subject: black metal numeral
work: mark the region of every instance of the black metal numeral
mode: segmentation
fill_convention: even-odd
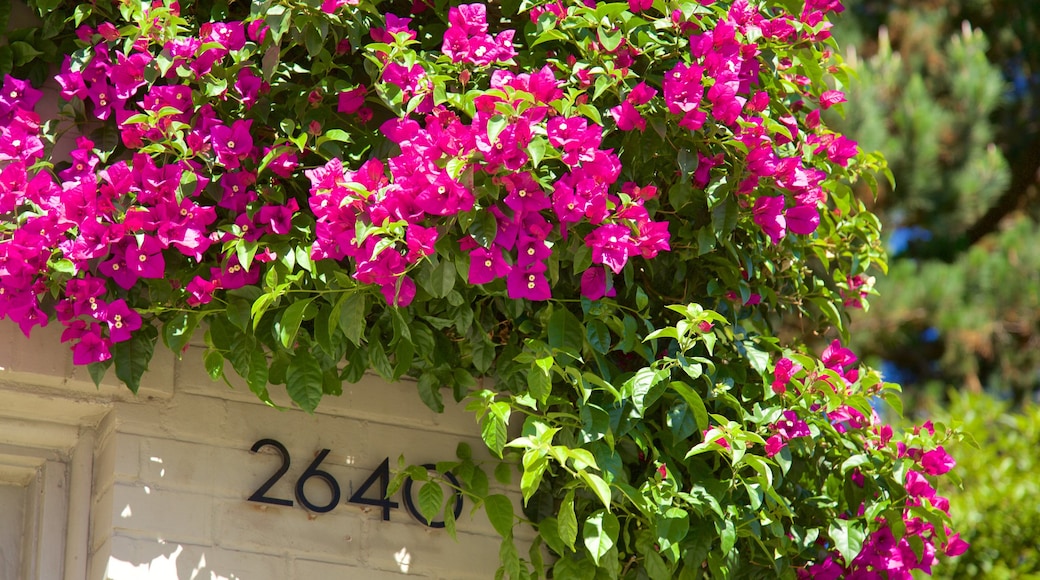
[[[392,501],[386,497],[390,479],[389,462],[389,458],[386,458],[373,473],[369,476],[349,499],[348,502],[357,504],[377,506],[382,508],[382,518],[385,522],[390,520],[390,509],[399,507],[398,503]],[[378,498],[370,498],[364,497],[370,488],[375,484],[378,479],[379,485],[379,489]]]
[[[307,468],[297,481],[295,492],[297,500],[305,507],[312,512],[323,513],[331,511],[340,501],[341,491],[338,483],[331,474],[323,470],[318,469],[318,465],[323,461],[330,451],[329,449],[322,449],[315,459]],[[332,493],[332,497],[329,503],[324,506],[319,506],[309,501],[306,496],[305,491],[305,485],[308,479],[315,477],[325,481]]]
[[[265,446],[269,446],[275,448],[281,456],[282,460],[282,465],[274,474],[251,495],[247,500],[251,501],[275,505],[292,507],[293,503],[291,500],[272,498],[265,495],[285,473],[289,470],[290,464],[290,457],[287,449],[281,442],[267,438],[256,441],[250,450],[255,453]]]
[[[439,521],[431,521],[426,519],[416,507],[412,498],[412,490],[413,480],[409,477],[405,480],[402,491],[402,494],[406,509],[415,519],[431,528],[444,528],[446,524],[443,520]],[[462,512],[463,504],[463,498],[459,489],[461,484],[451,472],[443,474],[449,481],[453,487],[455,499],[454,512],[455,519],[459,518]],[[430,471],[436,471],[436,466],[433,464],[424,464],[423,467]]]

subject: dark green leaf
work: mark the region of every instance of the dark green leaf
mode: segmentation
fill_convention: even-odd
[[[387,380],[393,380],[394,370],[390,363],[386,353],[384,347],[380,341],[373,341],[369,346],[369,361],[371,368],[377,372],[381,377]]]
[[[340,303],[339,318],[338,323],[345,336],[356,346],[361,346],[361,338],[365,329],[366,301],[366,294],[359,292],[355,292],[345,295]]]
[[[442,385],[434,373],[423,373],[420,377],[417,384],[420,397],[426,406],[438,413],[443,412],[444,408],[443,401],[440,391]]]
[[[514,520],[514,514],[513,503],[507,496],[500,494],[494,494],[485,498],[485,512],[490,522],[496,531],[504,538],[511,537]]]
[[[585,340],[585,330],[579,319],[565,307],[556,307],[549,319],[548,338],[549,346],[576,356],[580,355]]]
[[[318,362],[308,349],[302,348],[296,351],[289,364],[286,374],[286,388],[289,395],[301,408],[309,413],[313,413],[323,395],[323,383],[322,372]]]
[[[153,354],[155,343],[158,333],[154,326],[144,325],[127,341],[116,343],[112,346],[112,352],[116,375],[135,395],[139,390],[141,378],[146,370]]]

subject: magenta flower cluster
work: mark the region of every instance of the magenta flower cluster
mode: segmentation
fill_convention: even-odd
[[[355,279],[379,286],[389,303],[406,307],[414,297],[417,285],[406,273],[422,259],[434,253],[434,246],[447,229],[441,225],[466,212],[486,212],[495,217],[496,231],[480,240],[464,233],[450,242],[469,257],[468,283],[483,284],[504,278],[510,299],[546,300],[551,297],[547,262],[555,239],[566,238],[570,229],[581,221],[593,225],[584,239],[592,254],[592,262],[619,274],[631,257],[651,258],[670,248],[667,223],[652,220],[643,203],[656,194],[656,188],[626,184],[618,194],[611,193],[622,168],[616,153],[602,148],[603,128],[581,116],[561,116],[550,104],[563,96],[561,84],[549,67],[527,74],[498,68],[490,70],[490,91],[476,98],[476,111],[469,123],[447,107],[433,105],[430,86],[421,67],[389,62],[382,79],[422,101],[415,110],[423,115],[420,120],[404,117],[385,121],[380,130],[401,152],[386,161],[370,160],[356,171],[347,170],[337,158],[306,173],[311,182],[311,209],[318,221],[313,259],[352,259],[357,265]],[[515,53],[498,48],[512,36],[512,31],[500,32],[494,40],[487,34],[486,7],[473,4],[451,8],[443,51],[455,61],[481,67],[510,60]],[[529,150],[536,138],[569,169],[552,183],[541,182]],[[581,278],[582,294],[595,300],[613,291],[603,267],[586,269]],[[501,191],[501,203],[477,202],[472,183],[480,176]]]
[[[851,562],[844,562],[841,556],[833,554],[806,569],[799,571],[799,577],[829,580],[841,578],[855,578],[863,580],[912,579],[914,569],[930,574],[939,552],[951,557],[962,554],[970,546],[945,525],[941,534],[937,533],[934,525],[913,511],[916,506],[928,505],[949,515],[949,501],[938,494],[928,478],[947,474],[956,463],[941,444],[925,452],[921,447],[909,447],[903,441],[892,443],[893,431],[874,411],[868,416],[849,405],[841,405],[824,415],[839,434],[855,430],[864,436],[866,451],[879,450],[894,453],[896,459],[908,462],[904,484],[906,496],[901,525],[906,531],[897,539],[889,522],[880,516],[876,521],[877,527],[864,541],[861,551]],[[803,389],[821,388],[847,395],[858,378],[857,355],[834,340],[821,354],[820,361],[824,369],[834,373],[841,381],[836,385],[832,375],[821,373],[806,373],[801,365],[788,358],[782,358],[776,363],[772,390],[783,397],[791,385],[798,396]],[[779,453],[790,440],[800,437],[811,437],[809,426],[794,410],[783,412],[782,419],[771,426],[775,433],[766,442],[766,455],[771,457]],[[862,489],[867,477],[858,467],[848,472],[851,482]],[[923,430],[933,437],[936,431],[930,421],[914,430],[915,437]],[[822,413],[822,404],[813,404],[810,410],[814,413]],[[910,541],[911,537],[920,539],[920,545],[916,550]],[[863,516],[865,510],[862,506],[857,516]],[[802,381],[795,381],[796,375],[802,376]]]
[[[292,216],[299,210],[294,200],[284,204],[260,204],[253,188],[258,160],[277,145],[261,148],[254,140],[251,120],[223,121],[209,104],[196,105],[198,80],[264,33],[258,27],[236,22],[203,24],[198,37],[180,37],[161,42],[143,37],[128,46],[128,54],[116,49],[123,41],[116,27],[104,23],[95,30],[83,27],[77,32],[82,42],[92,44],[89,61],[73,63],[68,57],[56,78],[64,99],[82,104],[92,118],[114,122],[129,154],[117,160],[101,160],[94,142],[80,136],[69,154],[70,167],[56,172],[47,170],[40,118],[33,110],[41,94],[25,82],[6,76],[0,107],[0,212],[9,215],[0,244],[0,315],[16,321],[27,335],[34,326],[48,323],[44,302],[65,329],[61,340],[71,342],[76,365],[109,360],[113,344],[129,340],[143,318],[107,282],[126,292],[144,281],[168,277],[172,262],[197,273],[181,290],[188,306],[208,303],[217,289],[232,289],[256,282],[260,271],[244,267],[234,253],[215,261],[206,254],[211,248],[289,231]],[[243,68],[236,81],[220,98],[237,100],[248,111],[266,86],[249,68]],[[277,176],[288,177],[296,170],[295,154],[286,153],[271,160],[267,169]],[[215,203],[201,194],[213,182],[223,193]],[[228,216],[232,225],[218,221],[218,212]],[[262,252],[255,259],[262,262],[273,257]],[[145,80],[146,73],[159,75],[152,83]]]

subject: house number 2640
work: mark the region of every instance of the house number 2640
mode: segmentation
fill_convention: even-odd
[[[322,449],[295,482],[295,499],[308,510],[318,513],[329,512],[338,505],[342,496],[340,485],[332,474],[318,467],[329,453],[330,449]],[[350,497],[346,502],[382,508],[382,520],[390,520],[390,509],[398,508],[399,504],[386,497],[390,480],[389,457],[385,459]],[[287,448],[277,440],[265,438],[257,441],[250,450],[255,453],[264,447],[273,447],[282,457],[282,464],[247,500],[256,502],[291,507],[295,504],[292,500],[271,497],[266,494],[289,471],[291,460]],[[445,522],[427,520],[416,507],[413,497],[413,480],[406,477],[402,489],[402,497],[407,511],[420,522],[432,528],[445,528]],[[307,496],[305,486],[308,481],[315,478],[324,481],[331,493],[331,499],[324,505],[314,504]],[[456,519],[462,514],[463,496],[456,490],[453,511]],[[454,488],[459,489],[459,482],[453,474],[446,472],[445,476]],[[424,464],[425,468],[431,471],[435,469],[434,464]]]

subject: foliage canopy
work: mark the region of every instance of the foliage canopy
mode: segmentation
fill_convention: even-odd
[[[846,348],[848,309],[865,306],[872,269],[885,270],[878,220],[853,194],[851,185],[887,171],[882,161],[821,122],[822,109],[841,109],[848,75],[828,30],[839,1],[562,3],[406,4],[360,0],[81,4],[36,0],[42,25],[8,32],[0,63],[7,72],[0,101],[0,212],[0,310],[26,331],[52,320],[63,325],[75,359],[99,378],[109,369],[135,390],[158,341],[180,353],[198,328],[205,328],[207,370],[219,381],[230,366],[266,402],[273,386],[309,412],[370,369],[390,381],[413,376],[423,402],[440,411],[446,393],[473,410],[503,484],[518,474],[524,512],[489,487],[489,467],[463,445],[450,469],[503,536],[500,576],[569,578],[828,577],[904,577],[966,547],[948,526],[948,505],[932,484],[954,464],[941,445],[956,435],[941,425],[897,435],[879,420],[871,402],[886,400],[898,411],[897,386],[884,383]],[[40,84],[51,65],[60,66],[61,115],[42,121],[34,111]],[[446,501],[435,481],[418,490],[420,509],[432,518]],[[521,523],[539,531],[529,551],[519,554],[512,532]],[[429,478],[424,468],[402,468],[397,480]],[[819,354],[801,338],[813,334],[830,344]]]

